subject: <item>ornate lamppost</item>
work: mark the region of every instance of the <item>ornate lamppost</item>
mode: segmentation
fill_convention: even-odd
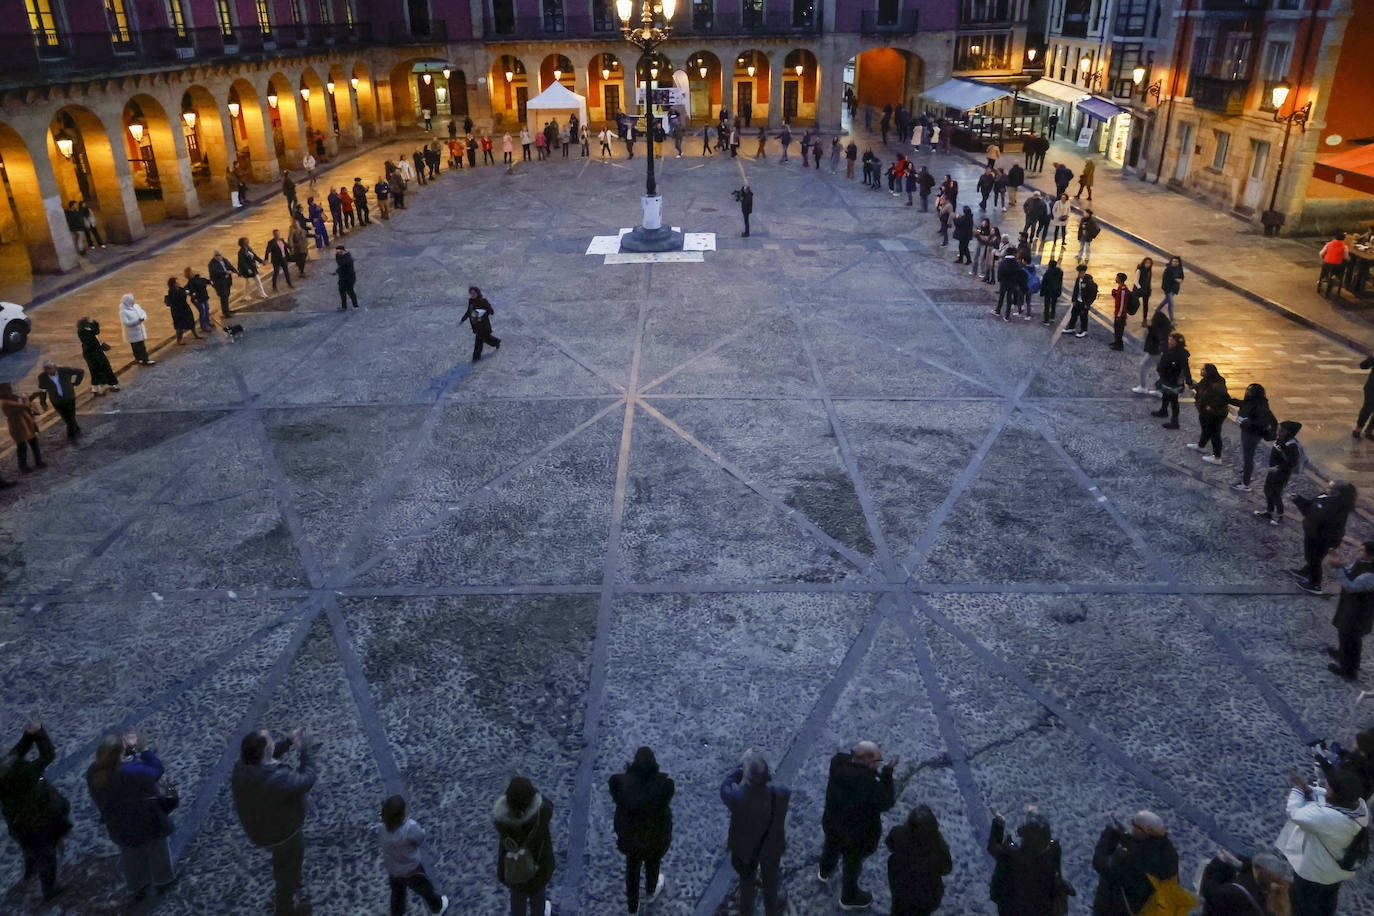
[[[654,170],[654,137],[652,120],[653,98],[656,80],[656,70],[646,70],[657,48],[667,40],[671,32],[671,22],[676,6],[676,0],[640,0],[642,8],[638,25],[630,25],[635,0],[616,0],[617,13],[622,23],[622,32],[626,40],[640,50],[640,56],[636,70],[647,72],[646,95],[647,174],[645,195],[642,199],[642,225],[621,237],[620,250],[632,252],[656,252],[682,250],[683,234],[662,225],[662,198],[657,191]]]
[[[1275,236],[1286,221],[1286,215],[1276,210],[1277,197],[1279,192],[1291,131],[1294,124],[1298,125],[1301,132],[1305,134],[1305,126],[1311,116],[1313,105],[1311,99],[1301,108],[1296,107],[1287,115],[1281,115],[1280,112],[1292,88],[1287,80],[1282,80],[1271,89],[1271,100],[1274,110],[1274,122],[1285,124],[1285,128],[1269,208],[1260,215],[1266,236]]]

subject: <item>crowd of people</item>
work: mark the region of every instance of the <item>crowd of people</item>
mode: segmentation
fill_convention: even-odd
[[[1098,882],[1091,909],[1094,916],[1185,916],[1201,900],[1203,916],[1335,916],[1341,886],[1369,857],[1369,797],[1374,794],[1374,728],[1356,735],[1353,747],[1314,742],[1316,783],[1291,769],[1285,824],[1272,844],[1281,854],[1220,849],[1202,873],[1197,896],[1180,884],[1179,859],[1164,819],[1149,810],[1108,820],[1090,857]],[[827,887],[840,872],[839,906],[846,910],[868,909],[874,895],[861,886],[865,861],[885,845],[892,916],[928,916],[940,909],[954,861],[934,809],[918,803],[883,836],[883,816],[895,806],[897,756],[885,761],[879,744],[866,739],[830,757],[815,878]],[[284,737],[262,728],[243,736],[230,780],[234,808],[247,840],[270,858],[275,916],[308,916],[313,907],[303,889],[304,831],[317,776],[318,744],[303,727]],[[118,851],[127,890],[133,903],[171,892],[179,878],[168,848],[180,795],[146,736],[131,731],[103,738],[85,775],[92,807]],[[765,916],[782,916],[785,898],[780,873],[792,790],[776,782],[763,751],[751,747],[718,786],[726,810],[725,847],[739,883],[738,911],[750,916],[761,894]],[[24,859],[23,884],[37,876],[45,902],[64,893],[57,876],[62,841],[73,828],[71,803],[43,775],[57,753],[41,721],[31,715],[20,739],[0,762],[0,809]],[[653,749],[641,746],[625,768],[608,779],[616,847],[625,859],[625,909],[632,916],[666,891],[663,863],[672,846],[675,781],[662,771]],[[1032,804],[1013,836],[1004,817],[994,812],[985,850],[993,859],[987,894],[1000,916],[1062,915],[1078,891],[1062,874],[1063,852],[1046,815]],[[554,805],[526,775],[515,775],[493,800],[490,815],[496,843],[496,879],[508,892],[512,916],[549,916],[548,890],[557,862],[552,826]],[[426,833],[398,794],[381,801],[376,836],[392,916],[402,915],[411,891],[436,915],[449,909],[450,897],[437,891],[424,865]]]

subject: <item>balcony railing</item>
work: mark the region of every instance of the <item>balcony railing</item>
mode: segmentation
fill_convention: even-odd
[[[1242,12],[1263,11],[1268,4],[1268,0],[1201,0],[1200,6],[1203,12]]]
[[[391,44],[400,44],[446,42],[448,38],[447,21],[440,19],[413,19],[408,23],[401,21],[391,21],[389,36]]]
[[[762,19],[746,19],[740,9],[730,10],[716,10],[709,20],[696,19],[688,14],[675,17],[673,32],[675,36],[742,36],[766,34],[820,35],[823,30],[819,8],[810,16],[798,17],[789,9],[766,10]],[[484,18],[484,35],[487,40],[552,41],[577,39],[618,37],[621,33],[618,20],[598,25],[591,16],[568,16],[563,19],[561,31],[552,27],[543,16],[519,17],[501,17],[488,14]]]
[[[1244,111],[1246,96],[1250,86],[1250,79],[1221,78],[1194,74],[1189,86],[1195,107],[1230,116],[1241,115]]]
[[[1002,71],[1011,69],[1011,57],[1009,53],[999,54],[963,54],[956,57],[953,69],[957,71]]]
[[[895,16],[880,16],[878,11],[869,10],[862,12],[860,20],[860,33],[868,35],[877,34],[916,34],[919,27],[919,10],[899,10]]]
[[[550,23],[543,16],[520,17],[500,17],[487,14],[484,20],[484,35],[489,40],[499,40],[503,39],[536,41],[545,40],[555,41],[559,40],[619,36],[620,32],[618,21],[598,27],[591,16],[566,16],[558,23]],[[552,27],[561,23],[561,29]]]
[[[31,36],[0,36],[0,79],[12,84],[27,78],[51,78],[103,72],[150,69],[186,61],[288,52],[301,48],[373,43],[373,33],[369,23],[289,24],[265,33],[257,26],[231,29],[227,34],[217,27],[186,29],[143,29],[130,33],[128,41],[118,40],[107,31],[46,35],[40,43]],[[409,38],[404,43],[421,39]]]

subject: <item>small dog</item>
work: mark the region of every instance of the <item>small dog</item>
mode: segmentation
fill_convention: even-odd
[[[46,391],[40,389],[35,391],[28,396],[28,410],[35,416],[40,416],[48,410],[48,397]]]
[[[228,335],[231,344],[237,342],[244,332],[244,327],[240,324],[235,324],[231,325],[227,325],[223,327],[224,332]]]

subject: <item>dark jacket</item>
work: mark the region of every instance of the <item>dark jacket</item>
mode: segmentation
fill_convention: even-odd
[[[550,827],[554,807],[552,802],[538,794],[523,812],[512,811],[504,793],[497,797],[492,810],[492,820],[498,835],[497,854],[497,879],[506,885],[504,874],[504,841],[508,838],[528,848],[537,865],[537,872],[530,881],[516,888],[523,890],[533,890],[547,885],[553,874],[556,862],[551,838]]]
[[[469,299],[467,309],[460,320],[469,322],[471,330],[475,334],[492,332],[490,318],[494,311],[490,303],[483,297]],[[478,316],[479,310],[485,313]]]
[[[210,296],[210,282],[199,274],[195,274],[190,278],[185,281],[185,288],[192,302],[205,302],[209,300]]]
[[[922,196],[927,196],[933,188],[935,184],[935,177],[928,171],[923,166],[917,175],[918,186]],[[1373,373],[1370,377],[1374,377]]]
[[[742,768],[737,768],[722,781],[720,796],[730,813],[727,843],[728,850],[743,862],[753,864],[755,854],[762,860],[777,861],[785,849],[785,821],[790,795],[789,787],[767,783],[744,782]]]
[[[179,286],[174,286],[169,288],[164,298],[164,302],[170,310],[173,328],[180,331],[195,330],[195,317],[188,300],[188,292],[186,288]]]
[[[976,184],[976,190],[981,194],[986,195],[992,192],[996,180],[996,176],[985,171],[979,178]]]
[[[1202,916],[1272,916],[1272,912],[1267,906],[1267,889],[1255,881],[1249,860],[1242,860],[1240,869],[1220,858],[1213,858],[1203,870],[1201,881]]]
[[[1194,387],[1194,402],[1199,415],[1214,418],[1223,418],[1227,416],[1230,399],[1224,378],[1218,374],[1208,376],[1204,371],[1204,377],[1199,380]]]
[[[913,827],[904,823],[891,830],[886,839],[886,845],[890,853],[887,863],[887,873],[894,902],[892,916],[914,916],[934,911],[942,902],[944,891],[943,876],[952,872],[952,858],[947,843],[937,830],[931,838],[924,837]]]
[[[1165,266],[1162,277],[1161,284],[1161,290],[1165,293],[1178,293],[1184,276],[1184,272],[1181,263],[1177,266],[1170,264]]]
[[[250,841],[259,846],[273,846],[290,838],[302,827],[306,812],[305,797],[315,783],[316,775],[308,745],[301,744],[299,768],[293,772],[289,767],[274,760],[258,764],[236,763],[231,776],[231,788],[237,814]],[[277,756],[289,749],[289,741],[277,745]]]
[[[258,274],[257,266],[265,262],[249,247],[241,247],[238,252],[237,261],[237,269],[239,274],[244,277],[252,277]]]
[[[1085,215],[1080,221],[1078,226],[1077,237],[1080,240],[1093,241],[1100,233],[1100,227],[1095,217],[1090,215]]]
[[[850,752],[833,755],[830,763],[822,825],[827,836],[837,839],[842,849],[862,851],[866,856],[876,850],[881,838],[881,814],[892,807],[895,800],[891,765],[877,771],[853,758]]]
[[[745,186],[740,189],[739,194],[739,200],[741,212],[746,215],[752,213],[754,195],[751,188]]]
[[[1090,306],[1098,296],[1098,287],[1096,283],[1091,277],[1085,275],[1075,280],[1072,293],[1072,300]]]
[[[1160,385],[1178,391],[1192,382],[1189,361],[1190,354],[1183,345],[1179,344],[1166,351],[1161,357],[1157,370]]]
[[[63,210],[68,230],[75,233],[83,232],[85,224],[79,210],[74,207],[68,207]]]
[[[1145,296],[1149,295],[1152,289],[1152,282],[1153,266],[1137,266],[1136,273],[1137,277],[1136,284],[1138,288]]]
[[[1015,287],[1025,285],[1026,281],[1026,276],[1018,259],[1013,255],[1007,255],[1000,259],[997,266],[996,276],[999,284],[1009,287]]]
[[[1301,460],[1301,450],[1296,438],[1302,424],[1295,421],[1286,421],[1279,425],[1275,440],[1270,452],[1268,465],[1270,473],[1288,476],[1297,468]]]
[[[1253,391],[1257,386],[1248,386],[1243,399],[1229,399],[1230,404],[1238,406],[1238,418],[1241,429],[1261,436],[1266,439],[1272,439],[1276,434],[1278,422],[1269,406],[1266,395]]]
[[[1355,506],[1356,494],[1354,486],[1345,482],[1338,482],[1329,494],[1323,494],[1311,499],[1298,495],[1293,497],[1293,501],[1303,516],[1303,528],[1305,537],[1333,549],[1340,544],[1344,537],[1348,516]]]
[[[222,255],[218,258],[212,258],[208,265],[208,270],[210,282],[217,292],[229,291],[232,285],[232,274],[236,272],[232,264]]]
[[[1143,344],[1144,353],[1155,355],[1161,355],[1167,345],[1168,337],[1173,328],[1173,324],[1166,313],[1157,310],[1151,320]]]
[[[1061,164],[1054,169],[1054,181],[1061,195],[1066,187],[1069,185],[1073,178],[1073,172],[1064,165]]]
[[[77,332],[82,348],[82,353],[90,373],[90,380],[93,385],[118,385],[118,377],[114,372],[105,351],[106,346],[99,338],[100,328],[99,323],[93,320],[84,320],[78,323]]]
[[[291,255],[290,247],[286,239],[271,238],[266,245],[266,253],[268,261],[275,267],[283,267],[289,262]]]
[[[1044,297],[1050,299],[1056,299],[1062,295],[1063,287],[1063,270],[1057,264],[1046,268],[1041,278],[1040,294]]]
[[[1137,836],[1125,833],[1110,825],[1102,833],[1093,855],[1092,864],[1100,879],[1093,906],[1093,916],[1129,916],[1138,912],[1153,894],[1154,886],[1148,876],[1161,880],[1178,876],[1178,856],[1168,836]]]
[[[1332,624],[1337,631],[1364,636],[1368,635],[1374,627],[1374,562],[1361,559],[1338,570],[1335,577],[1342,586]],[[1362,575],[1370,578],[1362,580]]]
[[[50,401],[55,405],[69,406],[75,404],[76,389],[85,377],[85,371],[78,368],[58,367],[57,372],[58,379],[62,389],[62,395],[58,394],[50,376],[45,372],[39,374],[37,381],[40,389],[47,392]]]
[[[998,817],[992,825],[986,850],[997,860],[989,888],[989,897],[997,905],[999,916],[1048,916],[1051,912],[1061,869],[1062,852],[1058,843],[1052,839],[1048,825],[1042,821],[1031,820],[1020,829],[1020,843],[1007,835],[1004,822]]]
[[[0,808],[11,836],[24,848],[40,848],[54,845],[73,828],[69,818],[70,804],[43,776],[44,771],[56,758],[55,749],[45,731],[40,728],[34,733],[25,732],[6,758],[0,761]],[[38,751],[37,759],[28,759],[28,752],[36,746]]]
[[[349,252],[336,253],[336,276],[340,287],[352,287],[356,281],[356,276],[353,255]]]
[[[1009,187],[1014,188],[1018,188],[1024,184],[1024,170],[1020,164],[1016,164],[1009,169],[1006,176],[1006,182]]]
[[[647,765],[633,764],[625,772],[612,775],[609,780],[609,792],[615,804],[613,825],[617,836],[617,848],[625,854],[647,857],[660,856],[668,850],[672,837],[672,815],[670,805],[675,789],[674,781],[661,773],[656,764],[651,763]]]
[[[352,190],[352,197],[357,208],[367,208],[368,188],[360,181],[355,181]]]
[[[95,764],[86,773],[88,790],[112,841],[123,848],[138,847],[169,834],[172,826],[156,801],[157,783],[164,771],[164,766],[152,751],[146,750],[140,754],[126,759],[108,781]]]
[[[956,240],[963,241],[967,241],[972,239],[974,231],[974,222],[971,212],[962,212],[953,220],[953,233]]]

